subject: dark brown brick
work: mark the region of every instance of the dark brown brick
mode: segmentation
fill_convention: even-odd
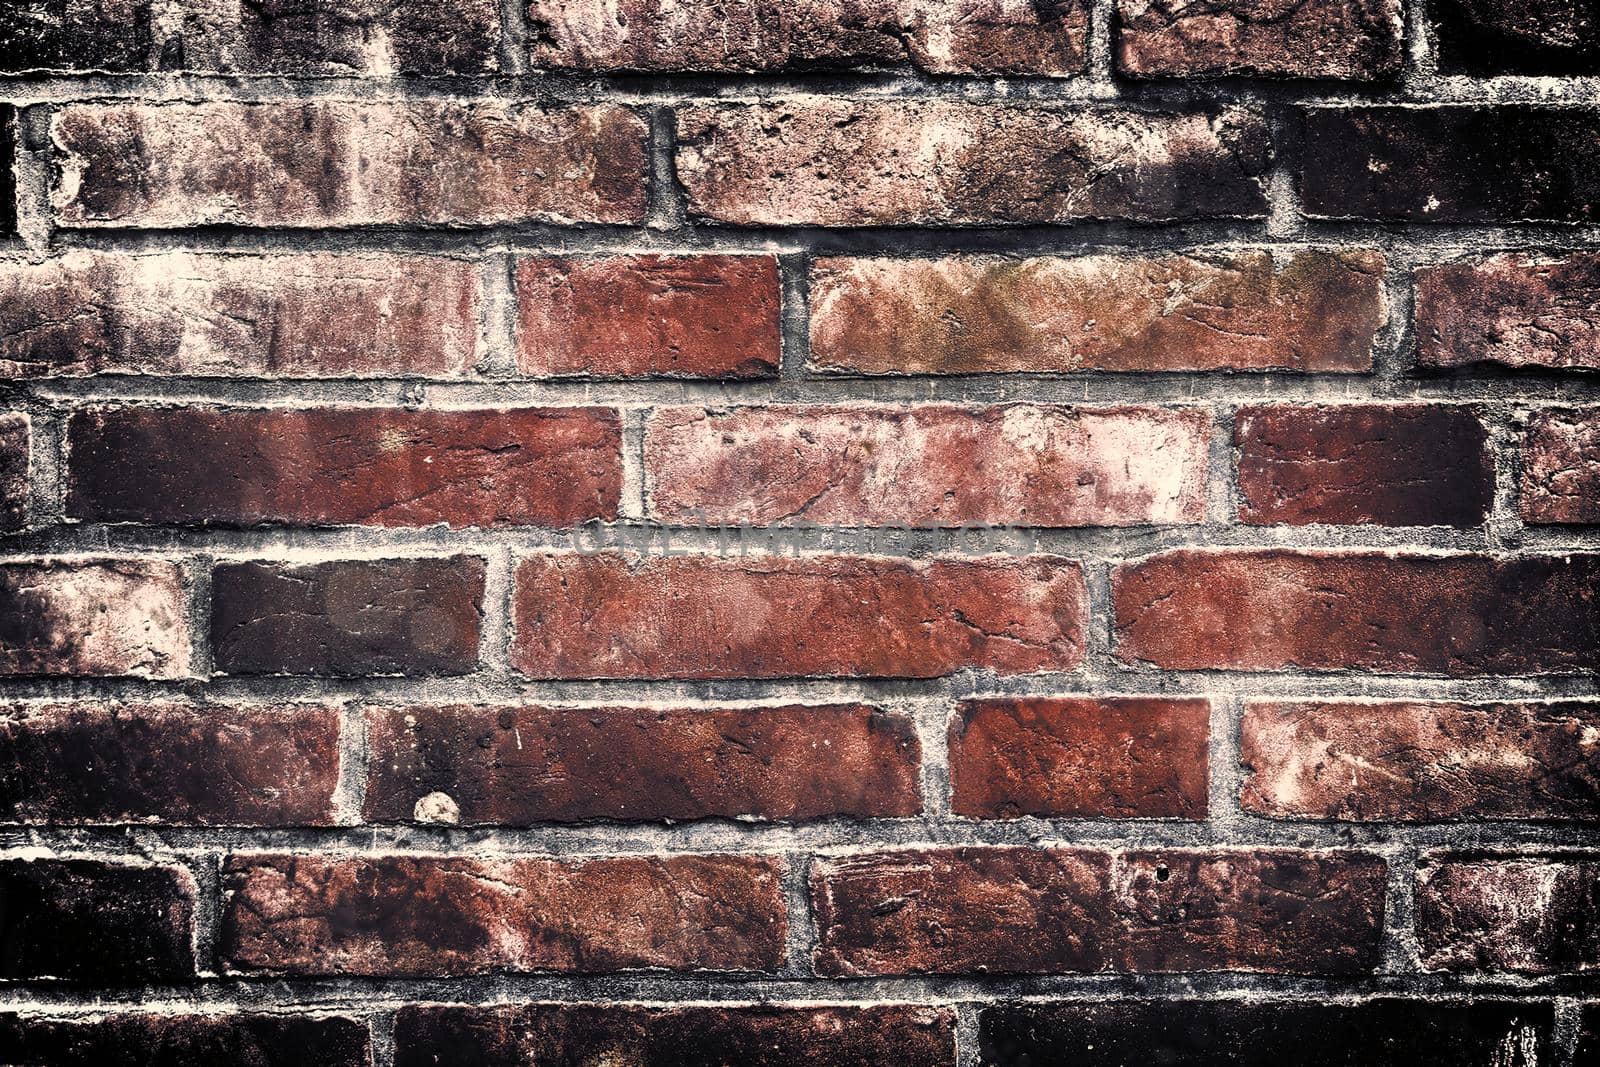
[[[811,889],[819,940],[814,957],[819,973],[829,976],[991,973],[1250,971],[1320,974],[1358,974],[1372,970],[1380,961],[1386,873],[1381,857],[1356,852],[1147,850],[1115,852],[1088,849],[958,848],[901,851],[825,858],[812,865]]]
[[[1448,223],[1482,223],[1522,221],[1591,222],[1600,214],[1600,109],[1522,105],[1443,106],[1316,107],[1306,110],[1300,191],[1305,213],[1313,217],[1386,219]]]
[[[61,560],[0,562],[0,675],[29,675],[176,679],[189,675],[191,654],[190,618],[183,572],[177,564],[162,560],[121,559],[109,560]]]
[[[1492,506],[1495,480],[1487,432],[1473,408],[1457,405],[1344,404],[1333,406],[1252,406],[1238,409],[1234,436],[1243,522],[1255,524],[1352,524],[1473,526],[1484,522]]]
[[[1592,669],[1600,641],[1600,554],[1532,555],[1505,558],[1464,554],[1429,555],[1373,552],[1218,551],[1180,550],[1121,565],[1113,574],[1118,653],[1125,661],[1146,661],[1171,669],[1275,670],[1295,667],[1314,670],[1352,669],[1462,676],[1498,674],[1584,673]]]
[[[679,970],[770,971],[782,961],[786,926],[778,864],[753,856],[676,855],[564,859],[525,857],[497,859],[391,855],[359,856],[235,854],[224,863],[224,910],[219,954],[230,970],[310,975],[463,975],[498,971],[596,973],[645,968]]]
[[[645,215],[646,125],[634,112],[611,104],[544,108],[526,103],[419,100],[400,102],[316,101],[70,104],[56,111],[51,122],[57,178],[52,202],[62,226],[176,228],[198,225],[340,227],[392,224],[469,225],[521,222],[640,223]]]
[[[1600,12],[1584,0],[1535,0],[1513,4],[1486,0],[1431,0],[1428,6],[1439,70],[1444,73],[1484,76],[1505,75],[1580,75],[1600,73]]]
[[[183,868],[81,859],[14,859],[0,854],[0,979],[56,979],[92,985],[113,985],[192,980],[196,974],[193,924],[196,890],[192,876]]]
[[[14,106],[0,103],[0,235],[16,232],[17,219],[17,197],[15,165],[17,140],[16,113]]]
[[[1241,759],[1246,771],[1241,800],[1246,810],[1269,817],[1411,822],[1500,819],[1600,820],[1600,704],[1580,701],[1506,703],[1477,705],[1413,702],[1250,702],[1245,707]]]
[[[1600,254],[1578,252],[1556,257],[1530,253],[1513,253],[1428,266],[1416,271],[1416,327],[1419,363],[1427,367],[1453,367],[1490,363],[1507,366],[1600,369]]]
[[[0,262],[0,379],[115,374],[296,378],[331,377],[464,377],[481,358],[477,324],[481,303],[477,267],[469,261],[419,255],[329,254],[218,255],[171,252],[136,255],[75,250],[37,263]]]
[[[1536,524],[1600,524],[1600,407],[1548,409],[1533,413],[1522,437],[1522,467],[1518,511],[1525,522]]]
[[[857,817],[912,816],[921,810],[918,780],[920,747],[911,720],[857,705],[738,708],[563,708],[492,706],[369,708],[366,714],[369,757],[365,813],[370,821],[439,820],[512,825],[589,820],[682,820],[717,817],[798,820],[844,815]]]
[[[518,566],[514,599],[513,666],[534,678],[775,678],[808,676],[937,677],[970,667],[1010,674],[1074,668],[1082,659],[1086,588],[1077,562],[1054,556],[913,560],[847,556],[631,559],[620,554],[570,554],[532,556]]]
[[[961,701],[948,729],[954,813],[975,818],[1015,818],[1020,816],[1197,819],[1206,816],[1210,702],[1206,700],[1132,697],[989,698]]]
[[[73,71],[137,72],[147,69],[156,50],[153,18],[158,0],[20,0],[0,6],[0,72],[15,73],[56,70]]]
[[[1266,128],[1257,113],[1237,110],[1215,115],[980,105],[955,101],[853,101],[815,97],[799,97],[756,104],[694,104],[679,108],[677,170],[685,188],[690,216],[739,225],[822,226],[1051,223],[1092,217],[1149,221],[1212,217],[1260,217],[1267,210],[1260,179],[1270,153]]]
[[[1116,48],[1118,71],[1124,75],[1141,78],[1237,75],[1372,81],[1399,75],[1403,60],[1402,9],[1398,0],[1320,0],[1276,6],[1243,0],[1119,0]]]
[[[30,459],[31,423],[27,415],[20,413],[0,413],[0,532],[19,530],[27,524],[29,509],[28,503],[30,484],[29,468]]]
[[[685,1067],[689,1065],[737,1065],[741,1067],[790,1067],[800,1061],[838,1067],[954,1067],[954,1011],[948,1008],[890,1005],[864,1007],[790,1008],[781,1006],[660,1008],[617,1006],[538,1004],[491,1008],[405,1007],[398,1014],[395,1032],[395,1067],[427,1067],[448,1063],[469,1063],[484,1067],[585,1067],[613,1063],[637,1067]]]
[[[370,408],[315,408],[252,410],[117,407],[76,412],[68,423],[68,514],[84,521],[243,525],[262,524],[425,526],[567,525],[616,518],[622,480],[620,417],[609,408],[535,408],[511,410],[409,410]]]
[[[529,0],[530,60],[534,67],[585,70],[768,72],[831,69],[916,69],[937,74],[1007,73],[1064,76],[1086,69],[1089,5],[1083,0],[1053,0],[1016,4],[977,0],[942,0],[938,3],[898,0],[888,3],[861,3],[850,0],[764,0],[728,5],[706,0]]]
[[[0,1048],[8,1049],[8,1061],[23,1067],[105,1067],[109,1064],[138,1064],[142,1067],[220,1067],[225,1064],[263,1067],[370,1067],[368,1024],[356,1019],[307,1013],[298,1008],[291,1014],[174,1014],[163,1011],[148,1014],[120,1013],[88,1018],[44,1018],[38,1015],[0,1015]]]
[[[543,377],[593,376],[598,377],[766,378],[777,376],[780,359],[780,284],[775,256],[735,255],[662,256],[640,255],[608,257],[534,257],[521,260],[517,267],[518,365],[522,373]]]
[[[337,710],[327,706],[240,707],[173,704],[111,704],[87,701],[57,704],[35,703],[0,706],[0,821],[45,824],[154,822],[181,825],[332,825],[339,768],[339,722]]]
[[[664,521],[737,525],[808,521],[831,525],[945,527],[980,524],[1055,527],[1203,522],[1212,415],[1194,408],[1081,408],[1053,405],[958,406],[929,404],[913,406],[768,405],[718,412],[700,408],[658,408],[646,423],[645,460],[650,512]]]
[[[477,666],[486,567],[480,558],[460,557],[331,562],[306,565],[266,562],[224,563],[215,568],[212,581],[211,642],[217,669],[226,674],[297,674],[338,676],[463,674]]]
[[[816,260],[811,277],[811,362],[820,369],[877,374],[968,374],[1002,372],[1285,370],[1312,372],[1361,372],[1372,368],[1374,339],[1388,316],[1382,288],[1384,257],[1375,251],[1294,251],[1281,266],[1270,251],[1248,251],[1195,257],[1104,255],[1069,257],[824,258]]]
[[[1443,854],[1426,857],[1416,876],[1416,926],[1423,967],[1436,970],[1516,972],[1530,974],[1585,972],[1600,968],[1600,854],[1586,853],[1493,857]]]
[[[1408,1067],[1424,1063],[1434,1067],[1534,1067],[1551,1062],[1554,1013],[1551,1003],[1474,998],[1469,1001],[1380,997],[1349,1003],[1318,1003],[1308,998],[1263,1000],[1253,996],[1248,999],[1162,999],[1002,1005],[983,1009],[979,1016],[979,1057],[984,1067],[1024,1067],[1060,1063],[1107,1065],[1159,1064],[1165,1067],[1285,1067]]]

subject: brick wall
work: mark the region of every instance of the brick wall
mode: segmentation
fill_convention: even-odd
[[[1593,1067],[1600,1055],[1600,175],[1600,22],[1584,2],[1049,0],[341,0],[23,0],[0,10],[0,1062],[25,1065],[198,1064],[968,1067],[1061,1064]]]

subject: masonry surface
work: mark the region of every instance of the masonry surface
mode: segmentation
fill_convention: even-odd
[[[1600,1050],[1600,23],[1590,2],[1483,0],[457,0],[26,0],[0,5],[0,1061],[8,1065],[762,1067],[1145,1065],[1596,1067]]]

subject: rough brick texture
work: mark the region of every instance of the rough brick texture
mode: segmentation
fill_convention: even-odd
[[[0,378],[29,378],[105,374],[299,378],[330,377],[460,377],[471,372],[480,357],[477,321],[481,304],[477,271],[465,260],[433,256],[380,254],[200,255],[180,252],[135,255],[79,251],[39,263],[0,263]]]
[[[1600,0],[0,0],[0,1066],[179,1067],[894,1067],[1598,1067],[1600,1027]]]
[[[745,379],[775,377],[781,359],[779,277],[776,259],[768,256],[631,256],[589,259],[532,257],[520,261],[517,268],[518,326],[518,365],[524,373],[537,376],[658,377]]]
[[[419,1067],[448,1062],[469,1062],[488,1067],[507,1067],[533,1062],[571,1067],[610,1060],[645,1067],[675,1067],[686,1064],[738,1064],[744,1067],[785,1067],[798,1061],[814,1060],[839,1067],[874,1067],[886,1063],[914,1067],[951,1067],[954,1063],[954,1014],[949,1009],[891,1005],[856,1008],[701,1007],[673,1009],[630,1007],[532,1005],[507,1008],[409,1008],[399,1014],[395,1034],[395,1067]]]
[[[531,971],[598,973],[635,969],[758,971],[774,969],[781,959],[785,930],[778,866],[769,860],[743,856],[620,857],[561,860],[542,858],[488,860],[422,856],[323,857],[239,854],[228,859],[223,870],[225,903],[219,954],[231,970],[304,974],[439,975]]]
[[[1168,850],[1127,851],[963,848],[879,853],[829,859],[813,866],[812,895],[819,931],[816,966],[830,975],[999,973],[1248,971],[1353,975],[1376,966],[1383,911],[1384,862],[1376,856],[1348,852],[1320,853],[1266,850],[1239,853]]]
[[[560,526],[615,517],[622,478],[619,418],[611,409],[581,408],[418,412],[359,408],[266,411],[199,409],[96,408],[77,413],[68,426],[68,514],[85,521],[241,525],[265,524],[409,526]]]
[[[1371,367],[1374,338],[1386,315],[1381,285],[1384,258],[1375,252],[1298,252],[1279,265],[1268,251],[1247,251],[1206,257],[1098,255],[1072,258],[1036,257],[1014,260],[969,256],[931,259],[831,258],[818,259],[811,280],[811,350],[813,363],[823,370],[891,374],[970,374],[991,372],[1157,371],[1281,369],[1314,372],[1364,371]]]
[[[776,678],[810,676],[926,678],[974,667],[1006,673],[1072,669],[1083,658],[1085,590],[1081,569],[1073,560],[1047,556],[918,562],[873,558],[652,559],[640,561],[617,555],[564,554],[530,557],[517,567],[512,664],[534,678]]]
[[[461,706],[445,708],[371,708],[366,715],[371,754],[365,814],[374,821],[442,819],[449,822],[523,825],[588,820],[673,820],[711,817],[796,820],[838,816],[907,816],[919,813],[919,742],[909,719],[861,706],[642,709]]]
[[[765,407],[720,414],[701,408],[668,409],[654,414],[646,430],[645,461],[652,488],[652,513],[666,521],[700,520],[716,524],[762,524],[800,521],[844,525],[956,526],[985,524],[1047,527],[1192,523],[1203,520],[1211,418],[1206,412],[1178,409],[1080,409],[1017,405],[975,409],[935,406],[904,408]]]

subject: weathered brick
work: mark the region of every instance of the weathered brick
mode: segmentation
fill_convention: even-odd
[[[190,666],[189,612],[182,571],[176,564],[157,560],[62,560],[0,562],[0,675],[119,676],[172,679],[188,676]]]
[[[1196,819],[1206,816],[1210,701],[1203,699],[1124,697],[989,697],[961,701],[948,730],[952,807],[955,814],[975,818],[1059,817]]]
[[[1592,670],[1600,632],[1600,554],[1530,555],[1504,558],[1469,554],[1178,550],[1119,566],[1113,576],[1118,652],[1122,659],[1177,669],[1353,669],[1462,676],[1496,674],[1583,673]]]
[[[1381,286],[1385,260],[1379,252],[1296,251],[1279,267],[1268,250],[1195,257],[1103,255],[1009,259],[970,255],[935,259],[825,258],[817,260],[811,276],[811,362],[820,369],[880,374],[1017,372],[1243,370],[1280,369],[1313,372],[1359,372],[1372,369],[1374,340],[1388,315]]]
[[[1600,820],[1600,704],[1576,701],[1467,705],[1453,702],[1247,702],[1244,715],[1241,758],[1246,774],[1240,799],[1245,809],[1268,817],[1412,822],[1442,820],[1527,819]]]
[[[442,807],[445,821],[516,825],[587,820],[683,820],[714,817],[801,820],[833,816],[872,817],[912,816],[921,810],[918,780],[920,747],[911,720],[859,705],[720,708],[373,707],[366,712],[369,759],[365,814],[372,821],[434,820]]]
[[[1531,221],[1586,222],[1600,216],[1600,109],[1524,105],[1317,107],[1306,110],[1300,191],[1305,213],[1313,217],[1390,219],[1450,223]]]
[[[1592,971],[1600,967],[1600,925],[1595,922],[1600,895],[1600,857],[1592,852],[1510,857],[1443,854],[1426,856],[1416,875],[1416,926],[1423,967],[1434,970],[1499,971],[1538,974]]]
[[[11,858],[0,852],[0,914],[3,918],[4,946],[0,951],[0,979],[56,979],[94,985],[181,981],[195,977],[194,912],[196,889],[192,876],[183,868],[81,859]]]
[[[1416,271],[1416,327],[1419,363],[1428,367],[1454,367],[1493,362],[1504,366],[1600,369],[1600,254],[1577,252],[1557,257],[1531,253],[1512,253],[1433,265]]]
[[[782,960],[786,926],[778,863],[758,856],[688,855],[559,859],[539,857],[497,859],[391,855],[361,856],[233,854],[224,863],[224,909],[219,954],[230,969],[312,975],[356,974],[414,976],[537,971],[596,973],[645,968],[735,971],[774,970]]]
[[[183,825],[332,825],[339,768],[339,722],[337,710],[327,706],[244,707],[174,704],[113,704],[86,702],[0,705],[0,821],[47,824],[152,822]]]
[[[651,514],[668,522],[691,520],[722,524],[806,521],[846,526],[901,525],[937,528],[972,524],[1059,527],[1203,522],[1212,419],[1208,410],[1175,408],[1091,409],[1021,404],[981,408],[954,406],[763,406],[720,413],[701,408],[658,409],[646,425],[645,462]]]
[[[1521,438],[1522,468],[1519,497],[1519,513],[1525,522],[1541,524],[1600,524],[1600,407],[1548,409],[1533,414]]]
[[[0,1045],[20,1067],[104,1067],[108,1064],[139,1064],[151,1067],[217,1067],[223,1063],[261,1067],[371,1067],[368,1024],[356,1019],[308,1013],[299,1008],[291,1013],[255,1014],[216,1013],[176,1014],[164,1011],[50,1019],[37,1015],[0,1014]]]
[[[518,364],[522,373],[539,376],[730,378],[775,378],[780,362],[780,288],[776,257],[751,255],[635,256],[602,257],[530,257],[517,264]]]
[[[14,106],[0,103],[0,235],[16,232],[17,219],[17,195],[15,165],[17,134],[16,127],[16,114]]]
[[[1086,592],[1078,563],[1058,557],[903,560],[875,557],[784,557],[631,559],[618,554],[535,555],[519,564],[514,599],[513,666],[536,678],[774,678],[803,676],[938,677],[967,667],[1011,673],[1073,669],[1083,657]]]
[[[27,524],[28,512],[31,423],[27,415],[20,413],[0,413],[0,532],[19,530]]]
[[[677,167],[691,216],[740,225],[867,225],[1048,223],[1090,218],[1117,218],[1147,221],[1209,217],[1260,217],[1267,210],[1260,180],[1269,154],[1268,133],[1258,113],[1238,110],[1212,115],[981,105],[952,101],[853,101],[797,96],[760,104],[692,104],[679,109]]]
[[[1355,852],[1146,850],[1115,852],[1088,849],[956,848],[890,852],[821,859],[813,864],[811,890],[819,937],[815,960],[819,973],[830,976],[989,973],[1248,971],[1359,975],[1379,963],[1386,873],[1381,857]]]
[[[461,557],[329,562],[305,565],[270,562],[223,563],[213,569],[211,605],[211,644],[217,670],[227,674],[297,674],[339,676],[464,674],[477,667],[486,571],[481,558]]]
[[[432,256],[373,254],[214,255],[171,252],[143,255],[74,251],[38,263],[0,262],[0,378],[122,374],[227,377],[461,377],[470,373],[481,356],[477,321],[481,302],[477,268],[467,261]]]
[[[1495,479],[1487,432],[1473,408],[1457,405],[1342,404],[1316,407],[1269,405],[1243,407],[1237,412],[1234,440],[1243,522],[1255,524],[1353,524],[1474,526],[1486,520],[1493,503]]]
[[[1600,1003],[1592,1002],[1583,1006],[1579,1016],[1579,1028],[1576,1040],[1576,1046],[1572,1062],[1577,1065],[1589,1065],[1600,1061]]]
[[[608,408],[535,408],[511,410],[411,410],[371,408],[241,410],[190,408],[109,407],[75,412],[68,423],[67,514],[84,521],[243,525],[262,524],[425,526],[567,525],[616,517],[621,487],[621,428],[618,413]]]
[[[1438,66],[1442,73],[1478,75],[1575,75],[1600,73],[1600,11],[1582,0],[1543,0],[1514,4],[1495,3],[1488,0],[1430,0],[1429,7]]]
[[[1378,81],[1399,75],[1403,59],[1402,5],[1396,0],[1311,0],[1305,3],[1275,6],[1250,0],[1119,0],[1116,35],[1118,72],[1128,76],[1146,78],[1236,75]]]
[[[8,73],[55,70],[131,72],[146,70],[156,49],[153,22],[157,0],[22,0],[0,6],[0,71]]]
[[[395,1067],[427,1067],[447,1063],[470,1063],[484,1067],[516,1067],[536,1063],[544,1067],[579,1067],[590,1064],[617,1063],[637,1067],[684,1067],[688,1065],[738,1065],[742,1067],[789,1067],[798,1062],[813,1062],[834,1067],[952,1067],[954,1063],[954,1011],[948,1008],[892,1005],[853,1007],[790,1008],[782,1006],[657,1008],[625,1006],[536,1004],[489,1008],[405,1007],[398,1013],[395,1031]]]
[[[706,0],[529,0],[530,60],[534,67],[587,70],[765,72],[863,68],[913,68],[935,74],[1007,73],[1064,76],[1086,70],[1089,5],[1081,0],[893,0],[889,3],[864,3],[859,0],[764,0],[728,5]]]
[[[979,1058],[984,1067],[1017,1067],[1036,1064],[1156,1064],[1179,1067],[1225,1064],[1240,1067],[1409,1067],[1420,1062],[1439,1067],[1537,1067],[1551,1061],[1554,1012],[1549,1002],[1506,1001],[1475,997],[1469,1001],[1380,997],[1351,1003],[1317,1002],[1317,998],[1265,1000],[1251,999],[1161,999],[1004,1005],[982,1009],[979,1016]]]
[[[645,209],[646,125],[634,112],[610,104],[555,107],[484,101],[351,102],[350,101],[71,104],[54,113],[51,126],[57,179],[52,199],[58,221],[72,227],[123,226],[169,228],[203,225],[342,227],[384,224],[463,225],[521,222],[642,222]]]

